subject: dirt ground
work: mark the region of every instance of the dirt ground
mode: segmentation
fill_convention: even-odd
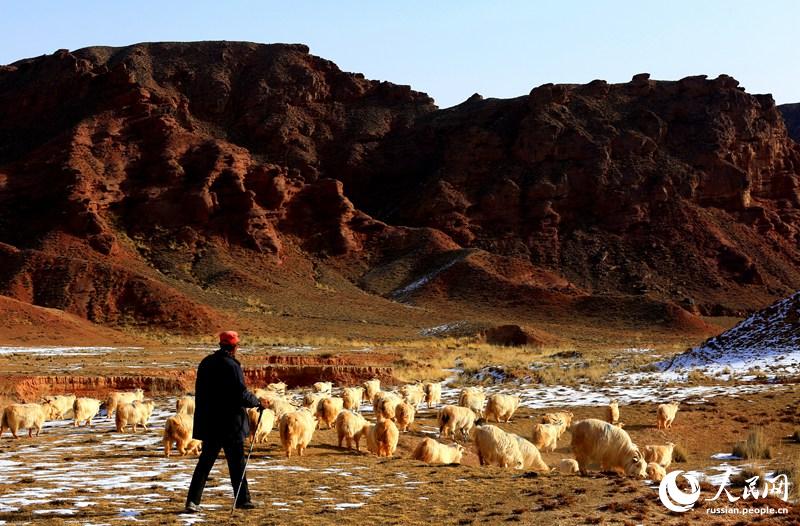
[[[0,440],[0,520],[8,524],[116,524],[134,521],[150,524],[282,524],[293,525],[362,524],[688,524],[800,524],[800,512],[789,504],[789,516],[748,518],[739,515],[711,516],[701,508],[682,514],[671,514],[659,503],[657,486],[607,473],[594,473],[587,477],[554,473],[543,474],[480,466],[470,444],[462,465],[432,467],[410,459],[411,450],[422,437],[436,431],[433,410],[421,409],[412,431],[402,435],[395,458],[383,459],[337,447],[335,430],[317,430],[304,458],[284,458],[276,429],[270,433],[268,443],[256,445],[248,472],[253,498],[262,505],[257,509],[228,515],[232,494],[223,459],[219,460],[204,494],[202,513],[196,516],[181,514],[195,458],[163,457],[160,435],[165,417],[171,414],[175,398],[160,398],[148,432],[117,434],[110,419],[98,418],[93,429],[74,429],[67,421],[50,423],[39,438],[14,440],[7,433]],[[688,460],[667,469],[696,470],[716,475],[721,461],[710,456],[727,452],[755,426],[762,426],[774,447],[773,460],[758,461],[767,471],[789,465],[800,456],[800,445],[786,439],[800,424],[797,383],[767,386],[758,393],[686,399],[671,431],[655,429],[655,402],[642,402],[621,406],[621,419],[634,441],[639,445],[675,442],[688,451]],[[499,426],[529,438],[533,419],[545,410],[522,408],[510,423]],[[571,409],[577,418],[604,417],[603,406],[548,406],[548,410]],[[542,456],[552,467],[562,458],[570,457],[568,433],[564,434],[556,451]],[[736,467],[748,461],[728,461]],[[703,497],[712,497],[704,486]]]

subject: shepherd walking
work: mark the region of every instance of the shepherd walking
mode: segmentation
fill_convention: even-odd
[[[239,341],[238,333],[227,330],[219,335],[219,350],[204,358],[198,367],[195,390],[196,406],[194,421],[193,437],[202,441],[202,451],[193,475],[184,511],[192,513],[200,511],[200,503],[208,476],[221,450],[225,452],[235,499],[237,488],[241,487],[235,507],[241,509],[251,509],[255,507],[251,499],[244,471],[244,439],[250,430],[245,408],[262,406],[266,407],[268,401],[258,398],[247,390],[241,366],[236,357]]]

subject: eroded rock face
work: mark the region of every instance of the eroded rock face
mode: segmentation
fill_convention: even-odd
[[[789,137],[771,96],[746,94],[732,77],[689,77],[676,82],[654,81],[642,73],[626,84],[546,85],[533,89],[528,96],[509,100],[471,99],[458,106],[419,117],[414,127],[382,142],[367,175],[345,185],[359,189],[352,201],[383,222],[438,228],[463,245],[523,259],[560,272],[578,286],[597,293],[649,294],[682,303],[691,301],[698,312],[710,313],[718,303],[728,312],[742,311],[766,300],[765,289],[789,291],[800,285],[797,269],[800,149]],[[383,195],[394,195],[400,204],[387,208]]]
[[[430,98],[411,89],[342,72],[332,63],[309,54],[305,46],[216,42],[185,44],[145,44],[121,48],[91,48],[20,61],[0,69],[0,240],[23,255],[5,251],[3,265],[10,271],[0,292],[45,306],[64,309],[102,323],[118,323],[120,304],[139,306],[128,309],[137,320],[173,328],[189,322],[178,313],[171,322],[141,306],[143,296],[157,297],[172,311],[169,297],[182,294],[159,282],[163,277],[149,271],[169,272],[175,265],[191,266],[212,245],[236,245],[281,260],[286,241],[315,254],[338,255],[361,250],[364,234],[385,227],[351,205],[339,180],[329,178],[356,165],[391,130],[408,125],[416,115],[435,109]],[[181,263],[166,260],[155,253],[164,245],[184,251]],[[215,327],[212,319],[186,325],[188,331]],[[23,249],[39,249],[48,257],[33,257]],[[115,272],[105,270],[106,262],[116,266]]]
[[[144,390],[148,397],[154,393],[180,395],[193,392],[197,372],[193,369],[182,371],[153,371],[148,375],[122,376],[55,375],[51,376],[37,375],[5,375],[0,381],[1,388],[16,399],[28,402],[39,402],[43,396],[51,394],[74,394],[78,396],[90,396],[104,399],[111,391],[128,391],[139,388]],[[334,365],[309,363],[302,365],[273,364],[262,367],[251,367],[244,370],[246,384],[252,389],[270,382],[284,381],[289,388],[308,387],[319,381],[332,381],[336,385],[355,385],[377,377],[383,385],[392,385],[398,382],[393,375],[393,368],[386,366],[356,365],[338,363]]]
[[[795,141],[800,143],[800,103],[794,103],[792,104],[786,104],[778,106],[778,108],[784,120],[789,136]]]
[[[746,94],[731,77],[691,77],[673,82],[654,81],[642,73],[626,84],[544,85],[517,99],[501,100],[474,96],[457,107],[438,111],[429,97],[412,89],[343,72],[302,45],[264,45],[236,42],[140,44],[121,48],[94,47],[0,65],[0,239],[1,293],[34,304],[62,309],[105,324],[146,323],[190,331],[214,331],[227,315],[207,306],[207,289],[241,298],[267,273],[299,275],[298,260],[315,270],[324,262],[370,293],[398,300],[464,296],[464,281],[481,300],[470,308],[511,298],[520,305],[542,295],[640,294],[685,306],[695,313],[739,313],[800,287],[798,239],[800,149],[791,141],[771,97]]]
[[[391,367],[375,366],[329,365],[304,365],[300,366],[280,365],[271,365],[264,367],[250,370],[245,372],[247,380],[254,385],[261,385],[267,383],[282,381],[290,388],[308,387],[319,381],[330,381],[337,385],[347,386],[352,385],[358,385],[367,380],[376,378],[381,380],[382,385],[393,385],[397,383]]]
[[[59,256],[35,250],[19,250],[8,245],[0,244],[0,287],[10,295],[27,303],[55,308],[87,319],[95,323],[107,325],[134,324],[148,321],[153,324],[180,333],[192,333],[220,323],[223,319],[211,309],[192,300],[177,290],[154,279],[138,275],[123,267],[101,262],[82,260],[76,257]]]
[[[183,373],[171,374],[163,374],[159,376],[101,376],[61,375],[55,376],[33,375],[28,376],[18,375],[5,375],[0,382],[6,392],[12,395],[15,399],[30,403],[39,403],[43,396],[53,394],[73,394],[80,396],[96,397],[104,400],[111,391],[128,391],[139,388],[144,390],[149,396],[153,393],[166,394],[183,394],[192,391],[194,387],[195,371],[188,371]]]
[[[14,223],[19,212],[44,211],[33,224],[16,233],[6,232],[3,240],[26,248],[52,229],[64,227],[72,233],[92,239],[91,247],[106,255],[116,247],[111,222],[121,220],[127,232],[188,226],[206,234],[216,234],[258,250],[279,254],[282,245],[275,227],[281,220],[290,232],[306,234],[316,226],[333,231],[345,230],[354,213],[339,184],[326,178],[359,163],[364,154],[389,131],[434,108],[431,98],[402,86],[366,80],[360,75],[343,73],[332,63],[308,54],[306,46],[211,42],[187,44],[145,44],[121,48],[91,48],[18,62],[0,69],[0,161],[5,183],[0,199],[4,206],[3,224]],[[345,249],[352,242],[346,232],[336,232],[333,249]],[[293,203],[295,197],[320,210],[313,217],[297,212],[305,203]],[[32,194],[29,188],[41,188],[45,192]],[[44,84],[58,88],[38,91]]]

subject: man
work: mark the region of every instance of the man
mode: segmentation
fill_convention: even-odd
[[[199,511],[202,494],[209,474],[222,448],[227,460],[234,496],[241,481],[241,491],[235,506],[240,509],[251,509],[255,507],[251,500],[246,479],[244,479],[244,437],[250,432],[245,407],[267,407],[267,401],[257,397],[247,390],[241,366],[235,357],[239,342],[238,334],[232,330],[219,334],[219,350],[203,359],[198,368],[195,389],[196,407],[194,417],[193,439],[202,440],[202,451],[193,475],[184,511],[192,513]]]

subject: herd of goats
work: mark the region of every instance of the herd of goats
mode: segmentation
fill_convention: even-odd
[[[539,452],[554,451],[562,434],[571,430],[573,458],[562,459],[557,467],[561,472],[585,474],[590,466],[621,472],[629,476],[660,481],[672,460],[674,444],[637,446],[619,422],[619,407],[616,401],[607,405],[607,420],[587,419],[573,422],[573,412],[563,411],[546,414],[532,426],[531,441],[490,424],[509,421],[519,406],[520,397],[506,394],[487,395],[481,387],[466,387],[461,391],[457,405],[441,405],[442,384],[431,382],[404,385],[396,392],[382,391],[379,379],[372,379],[359,386],[341,388],[341,396],[332,396],[332,382],[316,382],[312,391],[304,393],[301,408],[288,396],[284,382],[273,383],[254,391],[256,397],[267,400],[268,409],[248,408],[251,443],[262,443],[276,425],[287,457],[295,453],[302,456],[317,428],[336,429],[339,444],[359,450],[362,437],[369,452],[379,456],[391,457],[397,448],[400,432],[405,432],[414,421],[417,408],[424,402],[429,409],[438,406],[439,439],[452,437],[454,444],[446,444],[430,437],[423,438],[413,450],[412,458],[433,464],[460,463],[465,447],[457,441],[473,443],[481,465],[495,465],[508,468],[550,471]],[[154,400],[145,400],[141,389],[129,392],[112,392],[105,401],[72,395],[46,396],[42,403],[10,404],[3,409],[0,436],[8,428],[16,439],[20,429],[28,429],[28,437],[38,436],[45,421],[73,417],[75,426],[91,425],[104,402],[108,418],[114,418],[117,432],[123,433],[129,425],[135,433],[139,425],[145,429],[155,406]],[[166,419],[163,440],[165,454],[169,457],[173,446],[180,455],[199,454],[203,443],[192,438],[194,397],[184,396],[176,401],[176,414]],[[657,425],[660,430],[670,428],[679,404],[671,403],[657,406]],[[360,413],[362,402],[372,403],[375,422],[370,422]]]

